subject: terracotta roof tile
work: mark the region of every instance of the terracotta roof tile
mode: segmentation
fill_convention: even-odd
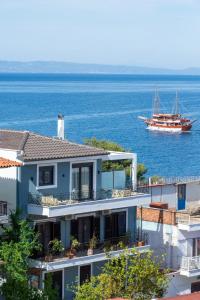
[[[44,136],[30,132],[24,131],[0,130],[0,148],[16,150],[19,150],[23,151],[21,157],[23,161],[29,161],[44,160],[53,159],[70,158],[92,156],[105,155],[109,153],[102,149],[74,143],[72,143],[66,140],[60,140],[55,138]]]
[[[200,292],[196,292],[196,293],[189,294],[187,295],[183,295],[174,297],[166,298],[161,298],[164,300],[199,300],[200,298]]]
[[[0,168],[16,167],[18,167],[22,165],[21,163],[7,159],[0,157]]]

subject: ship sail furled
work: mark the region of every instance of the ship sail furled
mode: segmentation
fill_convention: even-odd
[[[153,101],[153,114],[159,114],[160,110],[160,99],[157,88],[155,91],[155,95]]]
[[[178,92],[176,89],[176,96],[174,105],[172,110],[172,114],[177,115],[179,114],[179,101]]]

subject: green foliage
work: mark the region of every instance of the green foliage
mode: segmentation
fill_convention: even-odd
[[[38,236],[35,231],[26,220],[21,219],[20,212],[16,211],[15,213],[12,212],[10,216],[10,225],[4,229],[4,238],[0,244],[0,258],[3,262],[1,269],[2,277],[4,278],[4,282],[0,287],[0,292],[4,296],[6,300],[46,300],[44,292],[32,287],[29,283],[29,259],[35,251],[40,250],[40,245],[38,242]],[[52,300],[56,300],[58,298],[48,298]],[[53,289],[50,289],[51,293],[53,294]]]
[[[93,235],[89,242],[89,248],[91,249],[95,249],[97,244],[97,238],[94,233]]]
[[[59,299],[58,291],[59,290],[51,288],[53,287],[53,284],[52,277],[51,273],[47,273],[46,280],[45,278],[44,285],[44,290],[42,295],[42,299],[40,300],[48,300],[46,299],[51,300],[55,300]]]
[[[84,144],[90,146],[103,149],[106,150],[122,152],[125,152],[125,149],[120,145],[111,141],[107,140],[98,140],[94,137],[93,137],[89,139],[84,139]]]
[[[10,222],[11,226],[3,228],[4,232],[5,235],[7,239],[11,241],[16,242],[19,240],[20,232],[20,227],[21,213],[19,209],[18,208],[15,212],[11,212],[9,218],[10,218]]]
[[[145,165],[141,163],[137,165],[137,179],[141,181],[145,180],[145,176],[144,176],[147,172],[148,170],[145,166]]]
[[[80,242],[77,240],[79,239],[77,239],[73,236],[72,235],[70,239],[71,241],[71,249],[73,250],[74,249],[78,249],[80,245]]]
[[[25,220],[20,220],[18,211],[15,216],[12,212],[11,219],[11,224],[8,228],[4,229],[5,233],[9,233],[6,240],[2,241],[0,245],[0,258],[4,261],[3,268],[4,273],[6,276],[6,278],[11,276],[12,279],[23,282],[27,277],[28,263],[28,259],[32,254],[34,250],[39,250],[40,246],[38,242],[38,237],[33,228],[30,227],[29,223]]]
[[[106,150],[111,151],[125,152],[127,150],[120,145],[111,141],[107,140],[97,140],[94,136],[93,138],[84,140],[84,144],[94,147]],[[129,160],[120,160],[122,161],[117,161],[111,162],[113,161],[107,161],[103,162],[102,167],[102,171],[121,170],[125,169],[130,167],[131,161]]]
[[[102,300],[117,297],[123,297],[128,299],[141,300],[149,300],[158,297],[162,297],[166,290],[168,284],[168,280],[166,276],[166,271],[161,271],[161,260],[160,262],[156,260],[151,251],[140,253],[134,250],[133,250],[131,254],[126,250],[118,257],[111,257],[102,269],[102,273],[97,276],[93,276],[90,281],[87,282],[77,288],[75,300],[85,300],[83,299],[95,300],[99,299]]]
[[[87,139],[84,140],[84,144],[95,147],[110,151],[115,151],[124,152],[127,150],[118,144],[108,140],[97,140],[94,136],[93,138]],[[121,170],[126,169],[126,172],[129,177],[130,173],[130,169],[131,161],[129,160],[120,160],[122,161],[117,161],[111,162],[113,161],[107,161],[103,162],[102,167],[102,171]],[[139,180],[143,180],[145,179],[144,175],[148,172],[147,168],[141,163],[137,165],[137,179]]]
[[[156,184],[161,183],[159,184],[163,183],[162,178],[163,177],[155,175],[151,177],[151,182],[152,184]]]
[[[50,250],[51,250],[50,252],[54,255],[62,253],[64,250],[64,246],[61,240],[58,240],[57,238],[49,242]]]

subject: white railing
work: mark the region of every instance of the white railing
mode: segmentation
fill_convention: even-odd
[[[199,224],[200,226],[200,216],[191,216],[190,214],[182,213],[177,213],[176,218],[176,223],[186,225],[195,225]]]
[[[164,184],[162,185],[169,184],[176,184],[187,183],[196,181],[200,181],[200,176],[189,176],[179,177],[181,176],[175,177],[165,177],[157,176],[157,178],[153,177],[146,178],[146,179],[142,181],[138,181],[138,187],[142,187],[146,186],[157,185]]]
[[[188,257],[183,256],[181,260],[181,270],[186,271],[191,271],[200,270],[200,256]]]

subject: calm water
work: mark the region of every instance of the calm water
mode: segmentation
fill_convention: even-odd
[[[145,129],[145,125],[136,118],[140,115],[151,115],[152,100],[155,87],[159,88],[163,107],[171,111],[176,89],[179,88],[182,107],[182,111],[191,118],[200,120],[200,77],[188,76],[140,76],[118,75],[7,75],[0,74],[0,108],[1,114],[0,127],[27,130],[49,135],[56,136],[56,119],[59,111],[65,115],[65,126],[68,139],[78,142],[82,142],[84,138],[96,136],[101,139],[108,139],[118,142],[128,149],[138,153],[138,160],[147,166],[151,175],[156,174],[171,176],[200,175],[200,125],[199,121],[194,124],[192,132],[183,134],[154,133]]]

